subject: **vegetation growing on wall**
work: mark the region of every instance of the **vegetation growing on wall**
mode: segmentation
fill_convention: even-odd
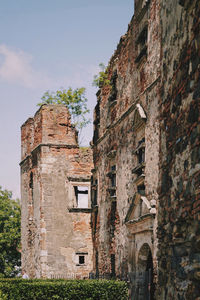
[[[62,89],[58,90],[55,92],[46,91],[42,97],[41,100],[43,101],[37,104],[40,106],[44,104],[61,104],[67,106],[68,109],[72,119],[72,124],[79,130],[80,130],[88,124],[90,123],[90,119],[87,118],[87,114],[89,113],[89,110],[87,106],[87,101],[88,101],[85,95],[86,89],[83,87],[74,89],[74,91],[71,87],[66,90],[67,89]]]
[[[107,69],[103,63],[100,63],[99,66],[101,70],[98,74],[99,75],[95,75],[93,81],[93,86],[95,86],[99,88],[101,88],[107,85],[110,85],[110,80],[108,78],[108,67]]]

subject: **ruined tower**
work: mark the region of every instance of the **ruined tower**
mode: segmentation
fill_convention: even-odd
[[[75,277],[82,278],[88,275],[92,268],[92,244],[90,224],[90,171],[92,168],[92,159],[91,150],[87,148],[79,148],[77,140],[77,133],[70,121],[70,116],[66,107],[61,105],[43,105],[36,113],[34,117],[27,120],[21,127],[21,194],[22,216],[22,269],[32,278],[62,278]]]

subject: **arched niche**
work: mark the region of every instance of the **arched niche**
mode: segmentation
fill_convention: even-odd
[[[138,270],[137,275],[137,292],[136,292],[138,299],[146,299],[153,300],[154,298],[154,289],[153,268],[153,261],[151,249],[148,243],[144,243],[140,249],[138,255],[137,266]]]

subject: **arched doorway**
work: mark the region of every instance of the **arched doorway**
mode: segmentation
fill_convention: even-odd
[[[154,298],[154,294],[153,273],[153,262],[151,250],[148,244],[146,242],[140,249],[139,251],[137,265],[136,286],[136,299],[141,300],[153,300]]]

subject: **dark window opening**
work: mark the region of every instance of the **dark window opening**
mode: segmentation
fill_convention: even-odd
[[[145,195],[145,185],[143,184],[139,185],[138,184],[137,189],[138,193],[143,196]]]
[[[111,197],[115,197],[116,195],[116,190],[115,189],[111,190],[113,189],[110,190],[110,195]]]
[[[115,70],[112,75],[110,80],[110,84],[112,88],[111,89],[110,95],[109,97],[109,101],[112,102],[116,100],[117,98],[117,93],[118,93],[116,85],[117,83],[117,76],[118,78],[117,70]]]
[[[112,165],[114,166],[111,166],[111,171],[116,171],[116,165]]]
[[[140,200],[139,207],[139,216],[142,216],[142,206],[143,202],[141,198]]]
[[[111,179],[111,185],[112,187],[116,187],[116,174],[112,174]]]
[[[32,190],[33,188],[33,173],[31,171],[30,176],[29,186]]]
[[[136,63],[140,62],[141,58],[147,55],[147,46],[148,30],[148,26],[146,25],[140,33],[137,40],[137,52],[138,56],[137,56],[135,61]]]
[[[111,203],[111,223],[112,225],[115,221],[116,213],[116,201],[115,201]]]
[[[32,165],[33,167],[37,166],[37,153],[35,150],[32,154]]]
[[[106,175],[109,177],[109,187],[108,189],[111,197],[115,197],[116,195],[116,165],[112,165],[110,168],[110,172]]]
[[[33,204],[33,172],[31,172],[30,175],[29,186],[30,190],[29,195],[30,199],[29,197],[29,202],[32,206]]]
[[[93,181],[92,196],[92,200],[93,206],[96,206],[97,205],[98,191],[98,180],[94,180],[96,181]]]
[[[114,278],[116,276],[115,271],[115,254],[111,254],[111,277]]]
[[[116,187],[116,165],[112,165],[114,166],[111,166],[111,171],[110,174],[111,172],[110,177],[111,183],[111,187]]]
[[[95,112],[94,123],[93,122],[94,126],[94,132],[93,143],[95,144],[96,142],[99,138],[99,132],[100,116],[100,109],[99,100],[95,108]]]
[[[85,264],[85,256],[81,255],[79,257],[79,263],[80,265]]]
[[[137,154],[138,158],[138,163],[140,164],[144,162],[145,162],[145,148],[143,147],[139,149],[138,152],[138,156]]]
[[[94,191],[94,198],[93,202],[96,207],[97,203],[98,192],[96,188]]]

